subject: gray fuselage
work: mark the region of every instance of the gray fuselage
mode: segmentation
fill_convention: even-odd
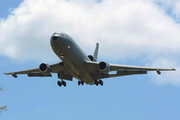
[[[73,74],[70,74],[74,77],[80,80],[85,82],[87,84],[93,84],[94,82],[94,81],[91,76],[91,73],[87,68],[85,64],[85,61],[91,61],[81,49],[70,36],[62,32],[55,32],[51,37],[50,41],[51,45],[52,48],[54,52],[62,61],[65,64],[73,71]]]

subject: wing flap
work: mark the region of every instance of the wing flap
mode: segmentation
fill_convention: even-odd
[[[117,77],[121,76],[134,75],[143,74],[147,74],[147,71],[117,71],[117,74],[102,74],[104,73],[98,74],[93,74],[92,76],[93,80],[103,79],[104,78]]]
[[[147,74],[147,71],[117,71],[117,75],[128,75],[141,74]]]
[[[125,76],[130,75],[134,75],[147,74],[147,71],[142,71],[140,72],[136,71],[132,72],[134,71],[130,71],[128,72],[117,72],[117,74],[109,74],[109,77],[107,78],[114,77]]]
[[[29,78],[30,77],[52,77],[52,75],[51,74],[47,75],[43,75],[43,74],[39,72],[40,73],[29,73],[27,74]]]
[[[175,71],[175,70],[173,67],[172,69],[168,68],[160,68],[146,67],[134,66],[122,65],[110,64],[111,71],[115,71],[119,70],[126,71],[126,70],[131,71],[139,70],[152,71]]]

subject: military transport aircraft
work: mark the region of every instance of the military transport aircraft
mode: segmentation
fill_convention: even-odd
[[[7,75],[11,75],[16,78],[17,78],[17,74],[27,74],[29,78],[30,77],[51,77],[51,73],[57,73],[58,77],[62,81],[58,81],[57,84],[61,87],[62,85],[66,86],[66,82],[63,80],[68,80],[72,81],[74,76],[74,78],[78,79],[78,85],[83,85],[84,83],[98,86],[99,84],[103,87],[103,81],[100,79],[106,78],[122,76],[140,74],[147,74],[147,71],[155,71],[159,74],[161,74],[160,70],[161,71],[175,71],[175,69],[171,69],[146,67],[132,66],[122,65],[110,64],[106,62],[102,61],[101,62],[97,62],[97,58],[98,54],[99,45],[97,42],[95,50],[93,55],[89,55],[87,56],[75,42],[70,36],[65,33],[61,32],[56,32],[51,36],[50,40],[51,46],[54,52],[54,53],[63,61],[58,63],[49,65],[45,63],[41,63],[38,68],[31,69],[6,73],[3,73]],[[108,73],[115,70],[116,74],[112,74]]]

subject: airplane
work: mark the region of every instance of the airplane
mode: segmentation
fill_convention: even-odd
[[[96,86],[100,85],[103,86],[103,82],[101,79],[114,77],[132,75],[143,74],[147,74],[148,71],[155,71],[160,75],[162,70],[163,71],[175,71],[174,67],[173,69],[165,68],[160,68],[144,67],[136,66],[122,65],[110,64],[104,61],[98,62],[97,59],[99,47],[99,43],[97,43],[93,55],[89,55],[87,56],[82,50],[70,36],[63,32],[56,32],[51,36],[50,41],[51,47],[54,52],[61,60],[61,62],[53,64],[50,65],[45,63],[41,63],[38,68],[31,69],[19,71],[5,73],[3,73],[7,75],[11,75],[15,78],[17,78],[17,74],[27,74],[29,78],[30,77],[52,77],[51,73],[56,73],[59,79],[62,79],[56,83],[60,86],[59,87],[63,86],[66,87],[66,82],[63,80],[66,80],[73,81],[73,77],[74,78],[78,79],[78,85],[84,85],[84,83],[91,85],[96,85]],[[115,73],[111,74],[110,71],[115,71]]]

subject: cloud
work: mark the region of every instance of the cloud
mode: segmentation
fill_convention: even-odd
[[[180,23],[180,1],[178,0],[154,0],[154,2],[158,4],[158,5],[162,7],[162,9],[164,9],[168,14],[169,15],[177,22]]]
[[[172,66],[176,66],[176,72],[162,72],[160,76],[159,75],[155,75],[152,73],[150,73],[150,75],[152,79],[152,81],[160,85],[162,84],[169,83],[173,84],[174,85],[180,85],[179,76],[180,65],[178,59],[175,60],[169,59],[165,57],[157,57],[159,58],[155,59],[152,65],[153,66],[165,66],[171,68]]]
[[[179,63],[178,65],[179,58],[177,58],[180,52],[180,24],[166,13],[167,6],[173,7],[173,13],[177,15],[177,17],[180,12],[177,2],[171,2],[159,0],[150,0],[146,1],[138,0],[134,1],[130,0],[122,0],[118,1],[114,0],[104,0],[100,2],[96,0],[89,1],[77,0],[70,1],[60,0],[24,0],[19,7],[13,10],[7,19],[1,19],[0,24],[0,56],[7,56],[17,61],[26,61],[31,60],[45,62],[55,61],[57,58],[53,53],[50,46],[50,36],[56,31],[63,31],[71,36],[87,54],[92,54],[95,46],[96,41],[100,43],[100,49],[99,56],[107,61],[111,59],[122,60],[134,59],[134,61],[145,61],[145,65],[156,67],[167,67],[167,64],[158,64],[158,61],[164,61],[164,59],[172,63],[172,67],[179,68]],[[171,74],[168,78],[170,83],[176,83],[180,84],[177,80],[173,82]],[[162,3],[163,7],[159,5],[155,3]],[[155,78],[157,83],[160,78]]]

